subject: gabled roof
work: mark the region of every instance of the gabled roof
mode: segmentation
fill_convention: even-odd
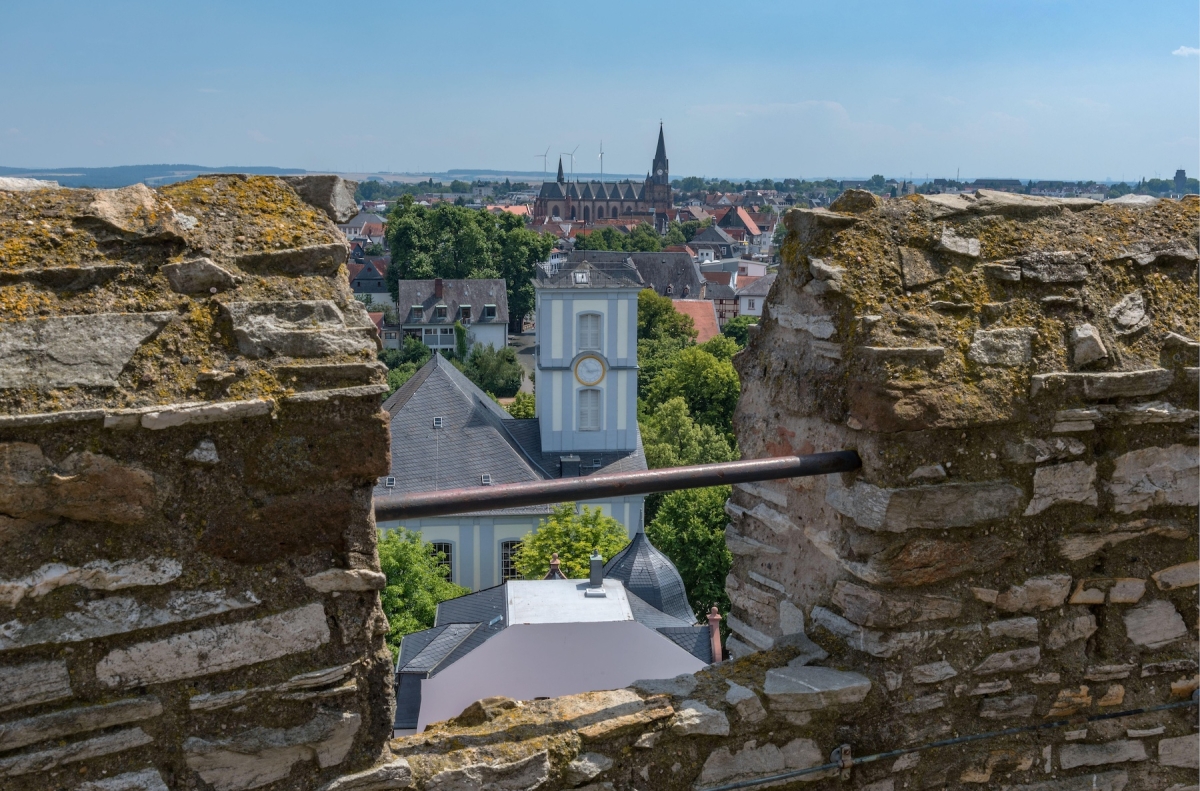
[[[544,270],[538,269],[539,277],[537,285],[543,288],[601,289],[606,288],[641,288],[644,284],[637,268],[626,260],[626,254],[621,254],[620,259],[589,254],[605,251],[573,251],[556,274],[545,274]],[[581,280],[576,274],[587,276]]]
[[[435,323],[452,325],[460,316],[460,306],[470,305],[471,323],[484,323],[483,313],[485,305],[496,305],[496,317],[486,322],[490,324],[507,324],[509,318],[507,299],[506,281],[502,279],[442,279],[442,296],[435,296],[436,280],[402,280],[398,281],[397,308],[402,325]],[[447,305],[447,318],[443,321],[434,321],[433,308],[439,305]],[[422,305],[420,315],[411,309],[413,305]]]
[[[730,208],[719,221],[720,227],[742,227],[749,235],[759,235],[761,231],[745,209],[739,206]]]
[[[706,281],[710,283],[723,285],[727,286],[731,284],[735,273],[726,271],[703,271],[702,275]]]
[[[659,295],[667,295],[669,285],[671,298],[683,297],[686,290],[688,297],[701,297],[704,282],[698,266],[690,254],[682,252],[644,252],[628,253],[616,251],[571,251],[564,266],[570,266],[586,260],[594,266],[632,265],[639,274],[644,287],[654,289]]]
[[[763,297],[767,296],[776,278],[776,273],[769,273],[767,275],[755,278],[743,278],[748,282],[737,290],[738,296],[748,296]]]
[[[697,343],[703,343],[720,334],[720,328],[716,316],[714,303],[709,299],[673,299],[676,311],[691,317],[697,331]]]
[[[734,244],[735,240],[721,227],[714,225],[710,225],[699,232],[691,241],[693,245],[699,242],[712,242],[728,244]]]

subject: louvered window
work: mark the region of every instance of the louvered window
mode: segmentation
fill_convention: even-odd
[[[579,350],[601,350],[601,327],[602,323],[600,314],[589,313],[580,315],[579,320]]]
[[[585,389],[579,391],[579,431],[599,431],[601,427],[601,391],[597,389]]]

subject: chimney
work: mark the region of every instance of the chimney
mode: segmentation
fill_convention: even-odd
[[[443,282],[441,278],[436,278],[434,281],[434,296],[438,298],[442,298],[443,294]]]
[[[578,455],[572,454],[571,455],[560,457],[560,477],[565,478],[580,477],[580,467],[581,459]]]
[[[588,587],[585,591],[585,597],[606,597],[606,593],[603,587],[603,559],[595,548],[590,558],[590,565],[589,582]]]
[[[714,604],[711,608],[707,616],[709,626],[711,646],[714,664],[722,661],[722,650],[719,626],[721,619],[717,608]]]

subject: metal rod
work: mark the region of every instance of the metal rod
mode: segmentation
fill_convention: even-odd
[[[910,753],[1017,734],[1130,716],[1199,705],[1195,698],[1190,700],[1118,712],[1071,718],[1028,726],[1010,728],[999,731],[958,737],[866,756],[852,758],[852,766],[888,759]],[[717,786],[700,789],[699,791],[733,791],[781,781],[806,775],[840,769],[842,763],[834,761],[820,765],[778,774]]]
[[[819,475],[856,470],[862,465],[856,450],[844,450],[803,456],[792,456],[579,477],[524,483],[422,492],[412,494],[376,496],[373,501],[376,521],[390,521],[584,500],[589,500],[774,479]]]

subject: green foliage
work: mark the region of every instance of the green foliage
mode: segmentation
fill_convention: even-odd
[[[740,393],[740,381],[730,361],[720,360],[700,347],[692,346],[677,352],[660,371],[647,390],[646,403],[648,411],[655,411],[659,405],[676,396],[684,398],[695,420],[726,434],[732,434],[732,415]]]
[[[384,398],[389,397],[414,375],[420,367],[413,363],[403,363],[388,371],[386,379],[388,387],[388,391]]]
[[[867,185],[873,190],[882,189],[886,180],[884,176],[879,174],[875,174],[868,180]]]
[[[537,531],[525,535],[514,557],[516,568],[524,579],[541,579],[548,571],[552,553],[558,552],[562,571],[568,578],[577,579],[587,578],[589,574],[589,559],[593,550],[598,550],[605,563],[626,545],[629,539],[625,528],[616,520],[603,514],[601,508],[582,507],[581,513],[576,513],[574,503],[563,503],[556,506],[550,516],[540,521]]]
[[[653,289],[643,289],[638,296],[638,339],[649,339],[674,338],[686,341],[694,341],[697,334],[692,318],[676,311],[673,302],[670,298],[658,295]]]
[[[692,344],[690,340],[668,337],[641,339],[637,341],[637,353],[639,369],[638,382],[638,399],[647,399],[650,388],[660,373],[670,365],[675,355],[683,349]]]
[[[383,245],[378,243],[373,243],[366,246],[363,251],[366,256],[382,256],[385,252]]]
[[[382,605],[390,626],[386,641],[395,658],[399,654],[400,639],[403,635],[434,626],[437,603],[471,592],[447,580],[448,569],[440,564],[441,554],[434,552],[431,544],[422,540],[420,533],[398,528],[385,532],[377,545],[381,568],[387,579],[387,585],[381,593]]]
[[[748,342],[749,325],[756,324],[760,321],[760,317],[748,315],[740,315],[728,321],[722,329],[722,335],[731,339],[741,347],[744,347]]]
[[[575,245],[576,250],[601,250],[633,252],[657,252],[662,249],[663,240],[649,223],[641,223],[629,234],[625,234],[610,225],[587,233],[577,235]]]
[[[507,406],[505,408],[513,418],[524,419],[530,419],[536,417],[536,399],[534,395],[530,393],[518,392],[515,396],[514,401]]]
[[[394,301],[398,294],[398,281],[403,279],[458,278],[505,278],[511,327],[519,327],[521,321],[533,308],[535,300],[533,281],[537,264],[547,259],[554,242],[553,236],[543,236],[525,228],[521,218],[506,212],[495,215],[489,212],[441,203],[433,207],[420,206],[407,195],[391,210],[388,223],[388,239],[393,261],[387,272],[388,286]]]
[[[742,347],[735,341],[726,335],[717,335],[697,347],[711,354],[719,360],[729,362],[736,353],[740,351]]]
[[[457,194],[463,194],[471,192],[471,184],[467,182],[459,180],[453,180],[450,185],[450,192]]]
[[[470,380],[484,391],[499,397],[511,397],[517,394],[525,373],[517,360],[515,350],[510,347],[504,347],[498,350],[490,345],[477,344],[472,348],[461,369]]]
[[[453,327],[455,338],[455,353],[457,358],[461,360],[467,359],[468,351],[467,331],[460,321],[456,320]]]
[[[723,505],[732,492],[728,486],[671,492],[665,496],[653,520],[647,525],[646,532],[650,541],[674,563],[680,574],[697,617],[702,621],[708,608],[715,604],[721,612],[727,613],[730,605],[725,589],[725,579],[731,567],[732,556],[726,545],[724,530],[727,520]]]
[[[410,336],[404,336],[400,349],[388,349],[378,353],[378,359],[388,366],[387,381],[389,388],[386,398],[396,391],[428,361],[433,352],[419,340]]]
[[[711,426],[698,423],[692,419],[686,401],[680,397],[674,397],[662,403],[652,412],[645,415],[641,424],[641,429],[647,464],[651,469],[688,465],[724,462],[736,460],[738,455],[725,437]]]

